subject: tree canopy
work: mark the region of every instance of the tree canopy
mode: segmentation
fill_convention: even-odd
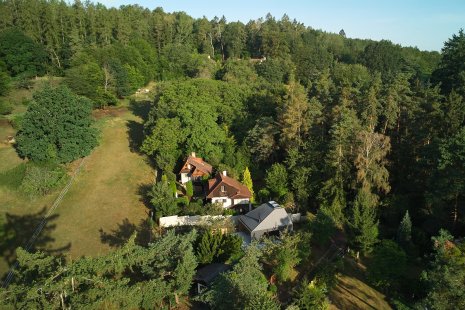
[[[24,116],[23,125],[17,136],[18,151],[20,155],[32,160],[42,162],[55,161],[61,163],[70,162],[78,158],[88,155],[97,144],[97,130],[92,126],[93,122],[91,114],[92,104],[88,99],[75,95],[66,86],[61,86],[54,88],[48,86],[43,89],[35,93],[26,113]]]

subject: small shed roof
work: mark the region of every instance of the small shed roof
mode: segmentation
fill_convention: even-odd
[[[231,266],[226,264],[220,263],[214,263],[207,265],[197,270],[197,272],[193,280],[204,283],[208,285],[213,282],[214,279],[220,274],[229,270]]]

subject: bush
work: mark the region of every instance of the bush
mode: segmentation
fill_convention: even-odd
[[[13,110],[13,105],[10,105],[12,104],[8,102],[3,100],[0,100],[0,115],[4,115],[11,114],[11,113]]]
[[[325,207],[321,207],[318,211],[315,218],[311,224],[311,228],[314,240],[320,245],[324,245],[328,244],[331,238],[335,233],[337,228],[329,209]]]
[[[368,276],[371,282],[378,287],[385,290],[392,289],[398,289],[404,276],[407,266],[407,257],[404,251],[398,244],[391,240],[382,240],[380,244],[375,247],[373,255],[373,259],[371,263],[368,267]]]
[[[15,129],[19,131],[22,127],[22,123],[24,118],[24,113],[20,114],[15,114],[11,117],[10,122],[11,126]]]
[[[191,216],[196,215],[203,215],[203,206],[197,202],[193,202],[189,203],[188,198],[184,196],[184,197],[180,198],[186,201],[185,207],[182,208],[181,212],[183,215],[187,215]]]
[[[207,215],[213,215],[211,216],[218,215],[223,215],[225,211],[225,209],[217,203],[208,203],[203,207],[204,211],[203,213]]]
[[[30,163],[26,166],[24,177],[21,184],[20,189],[23,192],[31,198],[45,195],[50,193],[52,190],[65,183],[68,177],[64,168],[58,165],[48,164],[36,164]]]
[[[193,185],[192,181],[188,181],[186,184],[186,194],[190,199],[193,195]]]
[[[26,74],[23,74],[17,78],[16,83],[15,85],[17,89],[28,89],[28,90],[33,88],[33,82],[30,76]]]

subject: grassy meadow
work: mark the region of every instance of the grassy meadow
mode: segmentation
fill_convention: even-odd
[[[95,112],[96,124],[100,130],[100,144],[86,159],[78,176],[59,206],[51,217],[36,243],[36,248],[51,253],[63,253],[72,259],[84,255],[97,255],[107,252],[114,246],[120,245],[147,217],[147,209],[143,201],[143,191],[153,180],[153,170],[144,156],[137,152],[142,136],[142,117],[146,110],[131,107],[128,102],[123,102],[121,106]],[[23,195],[15,186],[15,176],[24,161],[17,154],[13,146],[4,142],[7,137],[15,135],[15,130],[5,116],[0,122],[0,212],[6,214],[6,228],[15,232],[15,238],[0,250],[0,275],[4,274],[14,259],[14,252],[17,246],[25,245],[32,235],[35,228],[60,193],[61,188],[46,196],[32,199]],[[32,93],[43,81],[38,79],[31,90],[12,91],[8,97],[15,105],[15,109],[8,119],[28,109],[23,103],[32,97]],[[70,175],[81,161],[77,161],[66,166]]]

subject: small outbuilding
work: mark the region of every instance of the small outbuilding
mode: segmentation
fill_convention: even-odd
[[[240,215],[239,222],[250,235],[251,239],[259,239],[266,233],[288,230],[293,230],[293,224],[290,217],[284,208],[274,201],[270,201],[263,204],[244,215]]]
[[[196,285],[196,294],[200,294],[206,290],[220,274],[229,270],[231,266],[226,264],[220,263],[212,263],[201,268],[197,270],[196,274],[194,277],[194,282]]]

